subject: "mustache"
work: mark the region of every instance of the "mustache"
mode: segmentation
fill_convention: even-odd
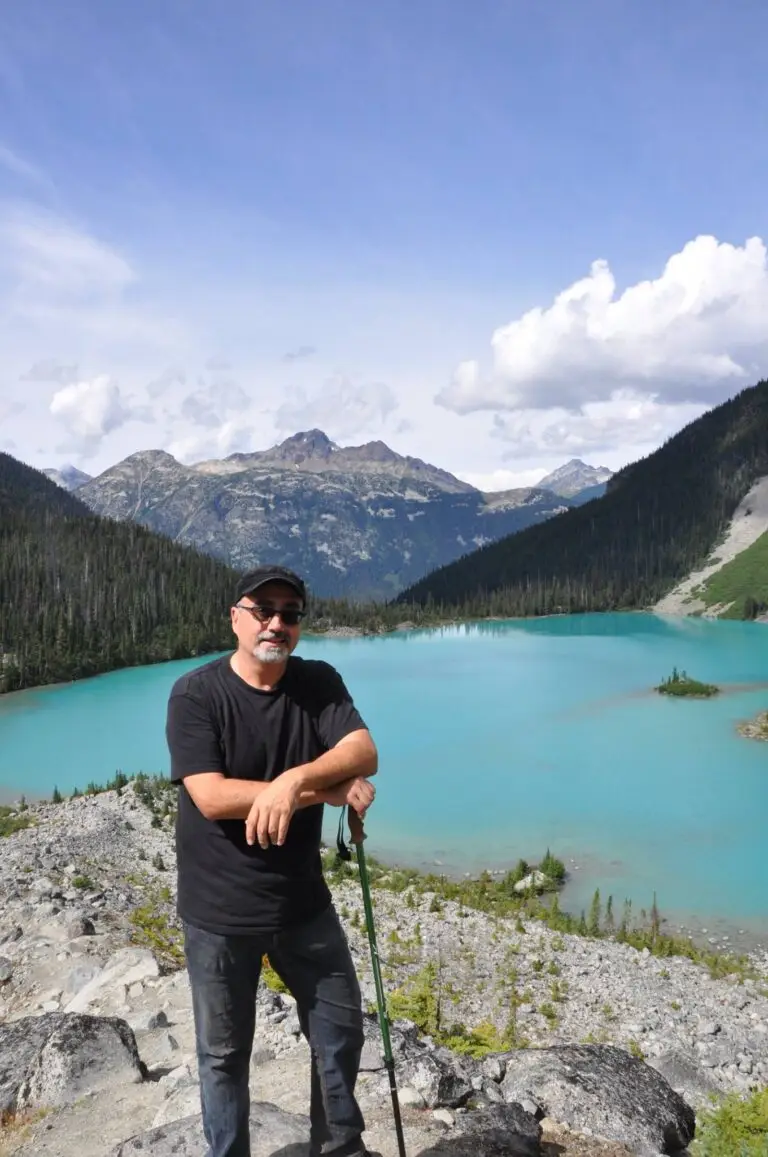
[[[260,634],[258,637],[258,643],[287,643],[287,635],[270,633],[268,634]]]

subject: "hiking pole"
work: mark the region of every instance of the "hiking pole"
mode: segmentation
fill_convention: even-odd
[[[362,821],[349,805],[349,825],[356,851],[371,958],[376,994],[379,1024],[383,1043],[385,1067],[388,1074],[399,1156],[406,1157],[406,1152],[390,1035],[390,1027],[381,973],[376,937],[368,873],[363,844],[365,837]],[[346,809],[342,807],[337,844],[339,857],[348,862],[351,858],[351,854],[344,841],[344,818]]]

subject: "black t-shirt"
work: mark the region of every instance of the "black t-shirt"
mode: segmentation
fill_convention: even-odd
[[[290,656],[284,676],[274,690],[263,691],[252,688],[232,670],[228,656],[196,668],[176,681],[169,697],[166,732],[171,758],[171,779],[180,784],[176,834],[178,869],[178,913],[186,923],[217,934],[270,932],[310,918],[326,908],[331,898],[322,874],[320,854],[323,804],[295,811],[284,845],[262,849],[245,841],[245,819],[210,821],[202,815],[181,781],[185,776],[214,771],[235,779],[271,781],[286,769],[312,761],[352,732],[365,726],[338,672],[327,663]]]

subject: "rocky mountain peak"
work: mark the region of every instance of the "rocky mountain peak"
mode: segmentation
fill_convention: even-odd
[[[298,432],[277,445],[271,452],[272,456],[299,463],[309,458],[325,460],[331,456],[338,448],[328,437],[324,432],[318,429]]]
[[[58,468],[47,468],[42,471],[45,475],[58,485],[64,489],[72,491],[90,480],[91,476],[70,464],[65,464]]]
[[[605,467],[594,467],[577,458],[573,458],[563,465],[545,476],[537,485],[539,489],[547,489],[562,497],[571,497],[583,490],[607,482],[612,476],[612,471]]]

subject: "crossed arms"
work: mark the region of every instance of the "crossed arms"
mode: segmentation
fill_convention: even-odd
[[[183,777],[183,782],[193,801],[204,816],[209,820],[245,819],[247,843],[253,844],[256,840],[263,849],[271,844],[283,845],[291,819],[296,810],[321,803],[337,806],[350,805],[361,822],[375,795],[375,790],[369,780],[378,769],[378,753],[370,733],[363,728],[349,733],[328,751],[311,762],[286,770],[271,782],[231,779],[218,772],[205,772]]]

